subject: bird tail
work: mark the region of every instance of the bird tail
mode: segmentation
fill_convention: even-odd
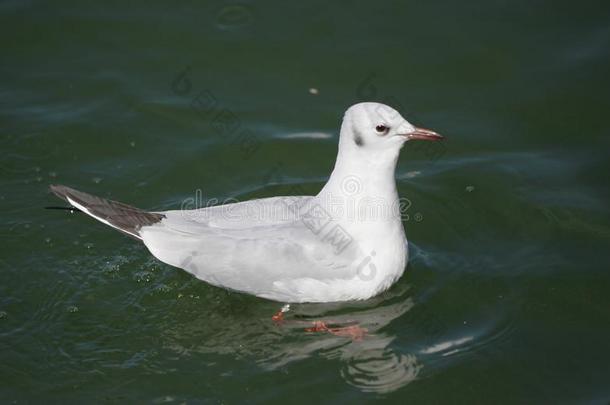
[[[106,199],[92,195],[61,185],[50,185],[50,190],[57,196],[88,215],[105,224],[110,226],[131,237],[142,240],[139,232],[142,227],[152,225],[160,221],[166,217],[162,214],[147,212],[120,202]]]

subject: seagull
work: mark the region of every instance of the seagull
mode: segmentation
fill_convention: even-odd
[[[439,133],[413,126],[391,107],[380,103],[366,102],[353,105],[346,111],[341,125],[336,163],[328,181],[316,196],[279,196],[189,210],[150,212],[119,202],[91,195],[63,185],[50,185],[51,191],[76,209],[117,230],[142,242],[154,257],[165,263],[183,269],[199,279],[212,285],[283,303],[328,302],[365,300],[386,290],[402,276],[408,260],[408,246],[401,218],[400,203],[395,180],[395,170],[401,148],[410,140],[438,141],[444,138]],[[280,321],[290,305],[286,305],[272,319]],[[334,330],[316,322],[312,330]]]

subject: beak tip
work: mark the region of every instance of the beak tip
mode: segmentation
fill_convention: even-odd
[[[434,131],[422,128],[415,128],[415,130],[406,136],[410,139],[426,140],[433,141],[439,141],[444,140],[445,137],[441,135]]]

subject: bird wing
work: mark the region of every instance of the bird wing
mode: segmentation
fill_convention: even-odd
[[[218,286],[250,293],[261,297],[287,302],[337,301],[356,298],[352,295],[364,286],[353,279],[358,273],[358,263],[364,256],[362,250],[346,231],[333,221],[329,214],[317,205],[314,197],[276,197],[187,211],[147,212],[125,204],[91,195],[65,186],[55,185],[50,187],[54,193],[88,215],[130,236],[143,241],[153,255],[162,261],[190,272],[198,278]]]
[[[301,197],[291,201],[300,207],[289,215],[278,207],[286,202],[275,198],[250,201],[233,208],[231,217],[221,213],[219,207],[214,207],[213,212],[166,211],[162,220],[154,225],[143,227],[140,231],[143,241],[153,255],[164,262],[183,269],[211,284],[249,293],[262,297],[289,302],[309,300],[316,300],[314,295],[325,294],[331,284],[355,278],[355,261],[363,256],[359,247],[341,227],[325,217],[323,227],[311,213],[317,209],[312,197]],[[269,209],[264,216],[260,210],[263,206]],[[329,297],[319,297],[321,301]]]
[[[69,203],[78,210],[115,229],[135,239],[141,239],[139,232],[142,226],[149,226],[160,221],[164,214],[148,212],[126,204],[92,195],[63,185],[51,185],[50,189],[55,195]]]
[[[298,213],[302,207],[311,202],[314,197],[310,196],[280,196],[219,205],[192,210],[181,210],[158,213],[171,215],[174,226],[178,226],[176,222],[181,222],[180,227],[188,228],[203,225],[215,228],[230,229],[246,229],[257,226],[268,226],[292,222],[298,218]],[[184,223],[179,219],[185,219]]]

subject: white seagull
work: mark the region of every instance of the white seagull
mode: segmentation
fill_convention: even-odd
[[[401,219],[400,204],[395,181],[395,169],[401,147],[409,140],[441,140],[442,136],[432,131],[414,127],[392,108],[382,104],[369,102],[352,105],[345,113],[341,127],[337,157],[333,172],[322,190],[315,196],[280,196],[190,210],[175,210],[160,212],[148,212],[122,203],[101,198],[61,185],[51,185],[51,191],[74,207],[100,221],[142,242],[156,258],[170,265],[181,268],[202,280],[213,285],[284,303],[327,302],[367,299],[389,288],[404,272],[408,258],[407,242]]]

